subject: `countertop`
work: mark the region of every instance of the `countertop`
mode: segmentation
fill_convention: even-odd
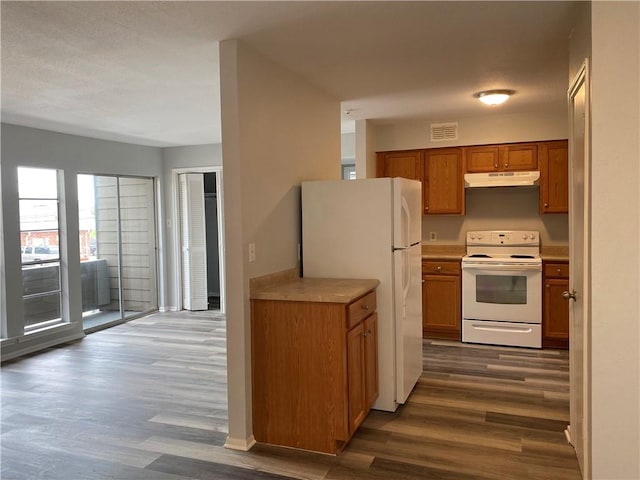
[[[466,254],[466,247],[463,245],[445,245],[441,244],[435,245],[422,244],[422,258],[426,260],[460,260]],[[552,245],[544,246],[541,247],[541,258],[545,261],[569,261],[569,250],[568,246],[562,245]]]
[[[561,245],[551,245],[547,246],[541,246],[541,256],[544,261],[569,261],[569,247]]]
[[[463,245],[432,245],[422,244],[422,258],[426,260],[460,260],[465,254],[467,248]]]
[[[274,300],[335,303],[350,303],[378,286],[380,282],[375,279],[342,279],[320,278],[295,278],[262,286],[251,291],[251,300]]]

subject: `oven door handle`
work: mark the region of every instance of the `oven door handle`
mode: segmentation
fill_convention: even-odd
[[[503,272],[504,271],[542,271],[542,265],[524,265],[502,264],[474,264],[462,263],[462,269],[476,270],[491,271]]]
[[[472,327],[477,330],[481,330],[491,332],[511,332],[528,333],[532,333],[532,328],[527,326],[518,327],[514,326],[482,326],[484,325],[473,323]]]

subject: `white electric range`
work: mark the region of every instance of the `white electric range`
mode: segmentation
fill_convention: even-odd
[[[540,241],[538,232],[530,231],[473,231],[466,234],[467,253],[462,260],[462,342],[541,348],[542,340],[541,322],[542,318],[542,261],[540,257]]]

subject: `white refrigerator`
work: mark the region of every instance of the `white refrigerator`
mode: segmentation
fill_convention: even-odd
[[[304,277],[337,278],[371,278],[380,280],[377,292],[379,384],[379,396],[373,408],[380,410],[393,411],[408,398],[422,372],[422,295],[421,272],[421,182],[400,178],[378,178],[361,180],[311,181],[302,183],[302,269]]]

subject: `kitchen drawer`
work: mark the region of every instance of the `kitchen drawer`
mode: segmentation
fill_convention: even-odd
[[[545,278],[554,278],[552,277],[561,278],[569,278],[569,263],[547,263],[544,267],[544,274]]]
[[[352,303],[348,306],[347,329],[350,329],[376,310],[376,296],[375,291],[370,293]]]
[[[461,271],[460,263],[452,261],[422,261],[422,274],[433,274],[456,275],[460,275]]]

